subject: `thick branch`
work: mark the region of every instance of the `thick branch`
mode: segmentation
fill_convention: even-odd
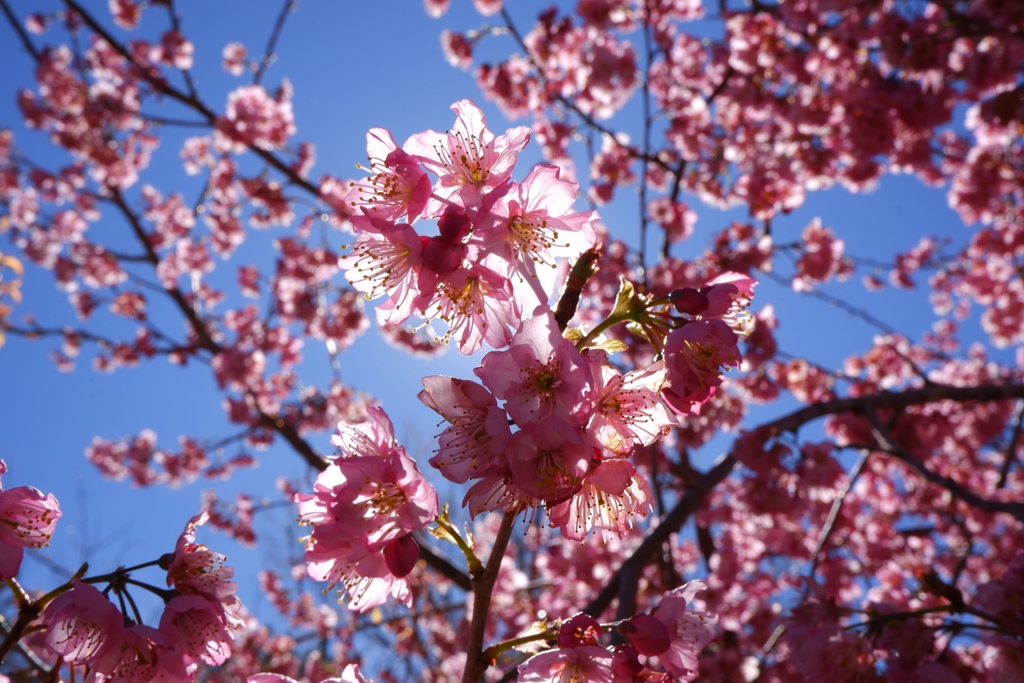
[[[1003,502],[982,497],[954,480],[927,468],[921,460],[894,442],[874,412],[870,409],[865,412],[865,416],[872,428],[872,432],[879,444],[884,450],[909,466],[927,481],[943,488],[956,498],[967,504],[990,513],[1007,513],[1019,521],[1024,522],[1024,503]]]
[[[940,385],[933,385],[897,392],[885,392],[857,397],[839,399],[813,404],[755,428],[771,437],[787,432],[796,432],[803,425],[825,416],[847,413],[864,413],[877,408],[897,409],[944,400],[963,402],[976,401],[995,401],[1024,397],[1024,384],[1006,384],[959,387]],[[691,515],[699,509],[707,495],[728,476],[739,462],[735,454],[731,452],[721,458],[692,486],[687,488],[678,502],[661,520],[659,524],[636,549],[583,611],[595,617],[601,614],[619,593],[624,576],[637,575],[672,534],[678,531]]]

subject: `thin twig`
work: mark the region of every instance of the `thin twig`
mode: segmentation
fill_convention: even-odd
[[[1011,467],[1017,461],[1016,450],[1022,434],[1022,426],[1024,426],[1024,401],[1019,401],[1015,421],[1009,443],[1005,450],[1005,458],[1000,469],[1000,475],[996,487],[998,489],[1005,487]]]
[[[865,449],[849,474],[845,485],[833,502],[829,515],[819,534],[811,559],[810,574],[813,578],[816,571],[820,557],[826,544],[834,531],[836,521],[841,510],[846,497],[860,475],[867,462],[871,452]]]
[[[12,28],[17,34],[24,48],[34,59],[38,63],[41,59],[41,54],[32,43],[31,39],[18,19],[5,0],[0,0],[0,8],[3,12]]]
[[[288,15],[298,7],[296,0],[285,0],[281,10],[276,20],[267,44],[254,76],[253,81],[254,85],[259,85],[267,70],[276,59],[275,51],[277,42],[279,38]]]

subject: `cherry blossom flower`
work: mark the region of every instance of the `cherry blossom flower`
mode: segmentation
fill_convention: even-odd
[[[613,653],[597,644],[602,630],[597,621],[585,614],[578,614],[563,623],[559,630],[555,648],[535,655],[519,666],[517,682],[537,683],[614,683],[611,667]]]
[[[362,214],[352,215],[351,219],[356,229],[373,231],[400,221],[412,222],[421,215],[431,194],[432,185],[427,174],[413,156],[397,146],[390,132],[381,128],[373,128],[367,134],[367,154],[370,176],[352,184],[345,200]]]
[[[16,576],[20,567],[26,547],[40,548],[48,544],[54,532],[57,521],[61,516],[60,506],[53,494],[45,494],[30,486],[20,486],[5,490],[0,490],[0,579],[9,579]],[[7,467],[3,460],[0,460],[0,476],[6,473]]]
[[[613,654],[604,648],[593,646],[557,648],[532,656],[518,667],[517,683],[613,683],[611,664]]]
[[[457,116],[455,124],[447,134],[428,131],[412,136],[403,147],[405,151],[421,159],[425,166],[438,176],[438,185],[435,189],[438,199],[445,200],[462,193],[464,203],[469,204],[482,197],[488,191],[500,187],[508,180],[519,153],[529,141],[530,131],[527,127],[517,127],[496,138],[487,128],[484,114],[472,101],[465,99],[451,105]]]
[[[603,352],[588,351],[585,355],[591,363],[593,370],[593,392],[595,404],[587,426],[587,431],[593,441],[612,452],[621,455],[629,455],[636,445],[650,445],[667,432],[676,421],[660,397],[660,392],[668,383],[664,363],[659,362],[645,369],[634,370],[624,375],[607,362]]]
[[[701,404],[711,397],[722,382],[721,367],[726,366],[739,366],[741,359],[735,334],[727,324],[717,319],[692,321],[668,334],[665,347],[665,362],[668,374],[668,386],[662,394],[664,401],[679,414],[699,413]]]
[[[484,387],[472,381],[440,376],[430,376],[421,380],[425,389],[417,395],[421,401],[444,418],[450,425],[438,436],[438,451],[429,463],[438,469],[445,478],[457,483],[464,483],[469,479],[505,472],[508,465],[503,453],[511,435],[506,412],[497,406],[496,398]]]
[[[370,407],[368,421],[351,425],[342,422],[334,441],[344,452],[317,477],[312,494],[296,493],[300,523],[313,526],[312,532],[305,540],[307,569],[311,577],[335,585],[342,582],[350,594],[350,609],[364,611],[385,603],[389,593],[408,605],[412,599],[405,576],[415,563],[419,550],[409,534],[430,524],[438,512],[437,494],[419,472],[414,462],[395,441],[391,422],[380,408]]]
[[[159,630],[169,636],[185,654],[192,658],[199,659],[212,666],[221,665],[231,654],[231,643],[234,639],[233,630],[237,625],[226,618],[225,611],[222,604],[203,595],[191,594],[184,594],[173,597],[165,606],[159,624]]]
[[[588,471],[594,455],[593,447],[580,431],[566,421],[552,418],[537,422],[513,434],[507,445],[507,456],[514,486],[524,495],[549,504],[557,503],[579,490],[583,477]]]
[[[496,219],[477,231],[477,236],[488,252],[499,254],[509,262],[511,269],[525,277],[533,277],[536,264],[555,268],[557,258],[562,257],[573,260],[596,243],[596,233],[592,225],[597,213],[591,211],[570,213],[576,197],[578,184],[560,178],[559,168],[541,164],[533,169],[523,182],[497,200],[491,213]]]
[[[754,279],[746,275],[730,271],[722,274],[707,282],[699,291],[707,297],[708,303],[707,308],[699,313],[701,319],[718,318],[723,320],[738,331],[744,331],[750,322],[747,308],[753,296],[753,289],[757,283]]]
[[[717,623],[717,617],[703,610],[687,609],[692,603],[696,593],[707,588],[703,581],[691,581],[665,595],[649,615],[640,615],[629,621],[623,629],[635,648],[642,654],[658,657],[658,661],[675,680],[690,681],[697,677],[700,651],[714,638],[713,624]]]
[[[600,462],[585,475],[580,483],[579,490],[566,500],[547,508],[551,525],[559,527],[565,537],[571,540],[580,541],[592,530],[597,529],[608,535],[622,536],[633,527],[633,518],[646,516],[652,508],[653,494],[648,483],[638,472],[633,464],[625,459],[613,459]]]
[[[209,549],[206,545],[195,542],[196,528],[209,521],[209,513],[203,512],[191,518],[177,542],[174,552],[161,558],[161,565],[167,568],[167,585],[173,587],[179,594],[206,598],[206,602],[194,600],[180,602],[171,610],[179,615],[167,617],[167,629],[180,631],[192,628],[210,638],[196,654],[202,654],[203,658],[218,659],[224,652],[231,635],[230,631],[242,626],[241,605],[235,594],[237,585],[230,580],[234,575],[233,568],[225,565],[226,557]],[[181,615],[189,609],[206,610],[208,614]],[[189,637],[198,638],[199,633],[191,633]],[[162,628],[166,622],[161,621]]]
[[[243,44],[237,42],[233,42],[228,44],[223,48],[222,55],[222,65],[225,70],[233,76],[240,76],[245,72],[247,51]]]
[[[140,19],[143,5],[132,0],[108,0],[109,9],[113,17],[114,23],[121,28],[128,30],[132,30],[136,28]]]
[[[66,662],[74,664],[88,664],[94,662],[118,641],[124,625],[123,615],[98,589],[89,584],[76,582],[70,590],[56,597],[43,611],[42,621],[46,629],[46,644],[55,653],[63,657]]]
[[[187,662],[185,653],[178,648],[170,636],[154,628],[139,624],[126,626],[92,664],[94,670],[105,677],[100,680],[121,683],[151,683],[155,681],[170,683],[188,683],[194,680],[197,664]]]
[[[291,88],[286,83],[273,98],[259,85],[242,86],[229,95],[224,116],[218,119],[214,140],[216,148],[223,152],[241,153],[249,146],[267,150],[278,149],[285,145],[289,137],[295,133],[294,116],[291,103]]]
[[[400,224],[377,233],[362,233],[348,254],[340,257],[339,266],[345,270],[346,277],[352,286],[364,293],[368,300],[387,295],[389,299],[377,308],[376,315],[380,325],[398,325],[405,321],[417,310],[421,310],[425,307],[424,296],[431,296],[433,292],[422,294],[417,284],[422,268],[422,242],[419,235],[408,225]]]
[[[546,307],[538,307],[532,316],[524,321],[512,339],[507,350],[488,353],[475,372],[496,397],[505,400],[505,409],[515,422],[521,427],[549,420],[562,420],[581,426],[589,416],[591,408],[590,398],[591,386],[589,365],[573,344],[562,337],[552,314]]]
[[[442,339],[447,342],[453,338],[461,355],[470,355],[480,350],[485,343],[494,348],[507,346],[521,318],[521,310],[519,301],[508,278],[492,267],[493,259],[486,257],[481,259],[466,258],[466,265],[436,279],[436,293],[422,316],[427,320],[438,319],[449,325]]]

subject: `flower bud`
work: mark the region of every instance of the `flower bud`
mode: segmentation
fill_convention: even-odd
[[[678,312],[694,316],[700,314],[706,310],[709,304],[709,300],[707,296],[696,289],[689,287],[674,290],[668,295],[673,305]]]

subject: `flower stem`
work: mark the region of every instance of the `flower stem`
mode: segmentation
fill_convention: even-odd
[[[501,563],[508,545],[517,515],[515,511],[507,511],[504,515],[501,525],[494,540],[494,544],[483,573],[472,579],[473,604],[466,662],[462,683],[478,683],[491,663],[484,655],[483,648],[484,635],[489,614],[491,598]]]

